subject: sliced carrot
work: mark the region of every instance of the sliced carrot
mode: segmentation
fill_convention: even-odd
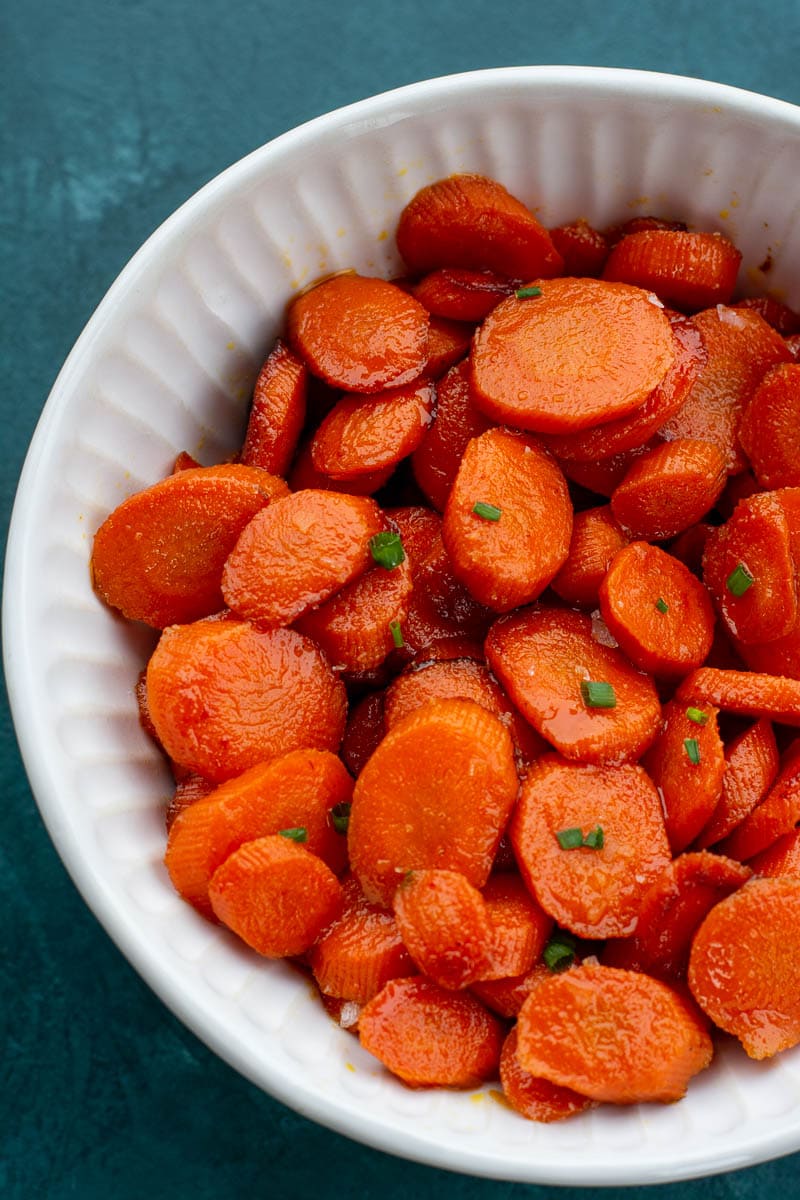
[[[504,612],[537,598],[567,559],[572,527],[572,511],[567,485],[556,463],[534,440],[506,430],[493,429],[472,440],[466,447],[444,514],[443,537],[456,577],[462,581],[477,600],[496,611]]]
[[[381,279],[349,274],[333,276],[294,299],[288,310],[288,335],[291,346],[313,373],[332,386],[350,392],[371,393],[410,382],[421,373],[426,363],[429,316],[421,304],[398,287]]]
[[[800,1042],[800,880],[789,877],[754,879],[711,910],[697,933],[692,948],[688,979],[694,998],[718,1027],[738,1037],[750,1058],[765,1059]]]
[[[371,499],[316,490],[305,490],[290,495],[270,507],[271,519],[252,519],[243,531],[225,563],[222,586],[223,594],[229,607],[240,616],[273,625],[288,624],[305,611],[320,604],[364,573],[372,562],[370,540],[386,528],[379,508]]]
[[[465,360],[449,370],[437,387],[437,404],[435,421],[427,430],[419,447],[412,457],[414,477],[427,498],[434,507],[443,511],[463,455],[470,440],[485,432],[490,426],[488,419],[474,407],[471,397],[469,360]]]
[[[500,1016],[508,1019],[516,1016],[527,998],[543,980],[551,977],[551,970],[540,960],[525,974],[500,979],[476,981],[470,990],[488,1007]]]
[[[437,546],[441,529],[441,518],[439,514],[421,504],[397,507],[389,507],[384,510],[386,516],[401,535],[402,544],[413,573]]]
[[[676,221],[649,214],[631,218],[607,228],[604,232],[609,244],[613,249],[623,238],[632,234],[655,230],[687,231],[687,224],[682,221]]]
[[[341,914],[324,932],[310,951],[309,962],[318,986],[323,994],[357,1002],[360,1006],[372,999],[391,979],[414,975],[415,968],[393,915],[384,909],[367,901],[355,877],[349,875],[343,882],[343,908]]]
[[[172,473],[176,474],[184,470],[198,468],[201,466],[200,462],[186,451],[181,451],[176,457],[174,463]]]
[[[482,895],[461,873],[449,870],[430,869],[409,872],[394,893],[393,910],[402,938],[416,966],[441,987],[456,991],[467,987],[490,969],[493,930]]]
[[[735,476],[730,476],[715,506],[716,510],[726,521],[730,519],[739,503],[758,493],[762,490],[751,471],[746,470]]]
[[[646,540],[664,540],[674,537],[696,523],[713,507],[725,484],[725,463],[722,453],[713,443],[689,438],[681,438],[651,450],[635,461],[611,497],[612,510],[620,525],[634,538]]]
[[[773,845],[781,837],[792,832],[800,822],[800,755],[790,752],[786,757],[776,779],[763,799],[716,848],[722,853],[742,861],[748,860]]]
[[[739,430],[740,441],[762,488],[800,487],[800,363],[783,363],[769,371],[762,380],[744,411]]]
[[[663,727],[658,737],[643,759],[643,764],[659,791],[663,804],[667,833],[673,853],[678,853],[688,846],[709,821],[721,797],[725,766],[724,750],[717,726],[717,708],[707,703],[695,708],[695,701],[685,702],[674,699],[664,707]]]
[[[703,850],[726,837],[761,803],[775,779],[779,769],[779,756],[774,732],[771,722],[763,718],[739,734],[725,749],[725,770],[720,800],[709,821],[695,840],[696,847]]]
[[[702,576],[702,559],[707,542],[716,527],[707,522],[699,522],[685,530],[668,546],[669,553],[675,558],[679,559],[695,576]]]
[[[601,274],[609,252],[609,246],[605,234],[594,228],[583,218],[577,221],[551,229],[550,235],[554,245],[564,260],[562,275],[580,277],[597,277]]]
[[[355,394],[342,397],[318,428],[311,442],[312,461],[316,469],[336,479],[351,479],[395,466],[400,460],[413,452],[422,440],[433,419],[434,391],[431,383],[423,381],[394,388],[366,397]]]
[[[564,278],[538,281],[541,295],[529,298],[510,297],[492,311],[475,334],[472,356],[472,379],[476,406],[493,419],[524,429],[553,434],[577,431],[622,417],[640,408],[669,371],[675,359],[674,341],[666,315],[645,292],[627,285],[588,279]]]
[[[559,597],[571,605],[592,609],[598,606],[598,591],[615,554],[628,543],[608,504],[575,513],[568,556],[564,564],[551,582],[552,589]]]
[[[610,497],[625,477],[634,462],[659,444],[655,438],[642,447],[617,454],[592,462],[578,462],[565,459],[558,460],[562,470],[568,480],[600,496]]]
[[[653,674],[667,678],[679,677],[704,663],[712,645],[715,620],[713,607],[706,588],[680,561],[664,551],[643,541],[636,541],[626,546],[615,555],[599,588],[600,611],[612,636],[635,665]]]
[[[755,718],[765,717],[792,726],[800,726],[800,681],[770,674],[710,668],[701,668],[685,678],[676,693],[679,699],[700,704],[711,704],[725,711]]]
[[[289,492],[283,480],[256,468],[230,464],[221,466],[183,470],[128,498],[107,517],[95,535],[91,561],[92,583],[103,600],[127,617],[159,628],[188,622],[213,614],[225,606],[220,586],[223,564],[245,526],[264,507]]]
[[[753,672],[769,675],[779,674],[795,680],[800,680],[800,610],[794,624],[785,636],[765,643],[749,644],[736,643],[736,648],[744,663]]]
[[[197,801],[203,799],[215,790],[216,784],[195,772],[189,772],[176,782],[175,790],[168,804],[165,816],[166,829],[168,833],[179,814]]]
[[[304,365],[282,341],[278,340],[262,365],[254,387],[252,402],[241,458],[244,464],[261,467],[278,475],[285,476],[291,463],[305,421],[308,372]]]
[[[606,263],[602,278],[635,285],[655,292],[664,302],[677,308],[696,311],[717,304],[727,304],[733,294],[742,254],[729,239],[717,233],[678,231],[663,229],[652,229],[626,235],[612,250]]]
[[[356,778],[384,736],[384,692],[376,691],[363,696],[350,710],[341,746],[341,757],[351,774]]]
[[[258,953],[272,959],[303,954],[338,914],[342,905],[342,889],[338,880],[323,861],[295,842],[278,835],[247,842],[234,852],[219,866],[210,882],[209,896],[215,916]]]
[[[568,758],[594,762],[619,763],[636,760],[654,739],[660,726],[661,712],[653,682],[630,665],[620,652],[593,639],[591,618],[579,613],[542,607],[502,617],[492,626],[485,645],[489,665],[517,707],[538,732]],[[614,707],[593,707],[589,682],[609,684],[613,690]]]
[[[311,452],[311,440],[302,444],[288,478],[289,489],[293,492],[308,490],[321,490],[362,496],[370,496],[385,486],[395,469],[391,467],[349,480],[336,480],[314,468]]]
[[[553,919],[540,906],[517,873],[495,871],[487,881],[482,893],[491,929],[488,969],[482,971],[481,980],[507,979],[527,974],[540,957],[553,927]]]
[[[525,1070],[600,1101],[625,1104],[646,1101],[670,1102],[681,1098],[691,1077],[709,1065],[714,1049],[702,1021],[679,993],[666,984],[639,973],[586,964],[544,981],[524,1004],[519,1016],[517,1058]]]
[[[424,378],[438,381],[449,369],[462,360],[468,354],[474,329],[473,325],[433,316],[430,319],[426,362],[422,374]]]
[[[390,905],[396,888],[408,870],[435,868],[461,871],[476,888],[486,883],[498,843],[516,796],[518,784],[510,737],[500,721],[471,700],[435,700],[410,714],[390,730],[363,769],[355,786],[348,839],[352,867],[369,899]]]
[[[626,935],[633,930],[642,897],[671,858],[658,793],[643,769],[635,765],[600,767],[587,764],[571,764],[552,754],[538,760],[527,775],[511,824],[511,839],[524,881],[544,909],[560,925],[578,935],[593,938]]]
[[[410,1086],[439,1086],[467,1088],[496,1076],[503,1039],[503,1026],[473,995],[444,990],[431,980],[420,977],[390,981],[362,1010],[359,1021],[360,1043],[393,1073]]]
[[[789,527],[784,508],[775,493],[761,493],[741,502],[728,522],[713,533],[708,541],[703,558],[704,579],[731,634],[744,644],[772,641],[787,634],[795,623],[798,607]]]
[[[783,336],[800,334],[800,315],[788,306],[772,297],[768,296],[748,297],[734,302],[731,307],[738,309],[748,309],[756,312],[774,329]]]
[[[134,689],[140,726],[150,739],[164,752],[158,737],[150,712],[147,694],[146,668],[139,673]]]
[[[447,266],[439,268],[425,275],[412,289],[412,294],[433,315],[462,322],[479,323],[502,300],[513,292],[514,286],[507,278],[492,271],[467,269]]]
[[[755,874],[768,877],[787,875],[800,879],[800,829],[796,829],[790,833],[785,834],[772,845],[752,858],[749,865]]]
[[[513,1109],[528,1119],[545,1123],[561,1120],[578,1114],[594,1106],[593,1101],[568,1088],[563,1087],[532,1075],[522,1067],[516,1054],[518,1035],[516,1029],[512,1029],[504,1043],[500,1061],[500,1077],[505,1097]]]
[[[750,869],[720,855],[702,851],[682,855],[666,866],[642,900],[633,936],[608,940],[602,954],[603,965],[642,972],[667,982],[677,983],[685,979],[693,936],[712,907],[741,886],[752,876]]]
[[[414,591],[404,632],[406,643],[415,654],[423,655],[427,659],[439,656],[439,648],[446,644],[454,649],[446,657],[472,656],[469,644],[484,639],[493,617],[492,612],[476,601],[454,574],[451,561],[441,536],[437,536],[427,557],[414,568]]]
[[[679,412],[665,422],[660,433],[669,441],[679,438],[705,439],[714,443],[724,455],[727,470],[734,474],[746,468],[747,463],[738,442],[738,428],[742,413],[766,371],[778,363],[790,361],[791,356],[780,336],[755,312],[718,306],[699,313],[693,319],[701,334],[708,357]]]
[[[169,628],[163,633],[147,667],[147,691],[153,722],[162,744],[173,759],[218,783],[270,758],[298,748],[337,750],[344,730],[346,694],[316,645],[292,630],[260,630],[242,621],[210,621]]]
[[[480,175],[460,174],[438,181],[418,191],[401,213],[396,234],[399,253],[411,272],[417,274],[443,267],[489,270],[510,278],[529,278],[558,275],[563,263],[547,231],[530,211],[498,182]]]

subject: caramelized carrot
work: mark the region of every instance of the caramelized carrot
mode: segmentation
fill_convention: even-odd
[[[777,777],[764,798],[717,847],[719,851],[739,860],[748,860],[773,845],[781,837],[792,832],[800,822],[800,755],[791,752],[787,754]]]
[[[746,470],[735,476],[730,476],[715,506],[716,510],[726,521],[730,519],[739,503],[762,491],[752,471]]]
[[[489,970],[493,931],[482,894],[459,872],[438,869],[411,871],[400,883],[394,894],[393,910],[404,943],[418,968],[441,987],[451,990],[464,989]]]
[[[414,590],[404,633],[406,642],[413,653],[422,655],[427,659],[442,656],[441,649],[445,644],[454,648],[446,657],[474,656],[474,642],[483,640],[491,622],[493,614],[471,596],[466,587],[455,577],[450,558],[439,535],[427,556],[414,570]]]
[[[760,876],[774,876],[789,875],[796,878],[800,878],[800,829],[796,829],[790,833],[785,834],[772,845],[752,858],[749,865],[753,872]]]
[[[681,438],[652,450],[635,461],[611,497],[612,512],[620,524],[633,538],[645,540],[665,540],[675,536],[696,523],[713,507],[725,484],[725,465],[723,455],[712,442]]]
[[[263,364],[255,383],[250,413],[241,458],[242,463],[259,467],[284,477],[291,463],[305,419],[308,372],[305,366],[282,341],[278,340]]]
[[[434,403],[433,386],[428,382],[417,382],[369,396],[349,395],[342,397],[318,428],[311,442],[312,461],[316,469],[336,479],[352,479],[394,466],[418,447],[431,423]]]
[[[394,470],[392,466],[347,480],[336,480],[314,468],[312,457],[312,445],[310,439],[301,446],[288,479],[289,488],[293,492],[309,490],[322,490],[369,497],[386,485]]]
[[[380,690],[365,695],[350,709],[340,751],[343,762],[353,776],[357,777],[365,764],[374,752],[384,735],[384,693]]]
[[[508,279],[491,271],[478,271],[455,267],[441,267],[427,274],[412,288],[412,294],[433,315],[461,322],[479,323],[503,299],[513,292],[514,286]]]
[[[800,680],[800,608],[796,620],[786,635],[766,643],[746,644],[737,642],[736,647],[743,661],[752,672],[770,675],[779,674],[795,680]]]
[[[385,515],[400,534],[404,550],[411,566],[413,574],[432,551],[442,544],[439,539],[441,531],[441,518],[439,514],[420,504],[384,509]]]
[[[468,354],[474,329],[473,325],[431,316],[427,344],[427,355],[422,374],[424,378],[437,381],[452,367],[463,359]]]
[[[770,674],[710,668],[701,668],[685,678],[678,690],[677,697],[699,705],[711,704],[725,711],[748,717],[764,717],[793,726],[800,726],[800,681]]]
[[[512,978],[527,974],[540,957],[553,927],[553,921],[535,899],[518,874],[510,872],[494,872],[487,881],[482,893],[491,930],[488,968],[481,972],[481,981]]]
[[[764,799],[778,772],[779,757],[775,736],[771,722],[763,718],[738,735],[725,749],[725,769],[720,800],[709,821],[695,840],[696,848],[703,849],[713,845],[728,836]]]
[[[731,307],[738,309],[748,309],[756,312],[774,329],[784,337],[800,333],[800,315],[783,303],[768,295],[767,296],[749,297],[734,302]]]
[[[597,277],[601,274],[609,252],[609,246],[605,234],[594,228],[583,218],[574,222],[551,229],[550,235],[554,245],[564,260],[562,275],[580,277]]]
[[[707,522],[699,522],[685,530],[669,545],[668,549],[670,554],[684,563],[693,574],[699,577],[702,575],[702,560],[706,545],[715,527]]]
[[[725,763],[723,746],[717,727],[717,709],[708,703],[696,708],[693,700],[688,704],[674,699],[665,706],[663,727],[658,737],[643,759],[643,764],[659,791],[663,804],[668,838],[673,852],[677,854],[689,845],[710,819],[721,797]]]
[[[597,608],[599,589],[614,556],[619,551],[627,544],[627,540],[608,505],[575,513],[568,556],[564,564],[551,582],[552,590],[568,604],[590,609]]]
[[[653,449],[659,444],[655,438],[643,446],[633,450],[626,451],[592,462],[580,462],[564,459],[558,460],[562,470],[568,480],[584,488],[601,496],[610,497],[625,477],[634,462]]]
[[[784,363],[775,367],[765,375],[743,413],[739,430],[739,438],[760,485],[765,488],[800,487],[800,363]]]
[[[669,219],[649,214],[631,218],[611,226],[603,232],[611,248],[615,247],[623,238],[632,234],[655,230],[687,231],[686,222]]]
[[[166,829],[169,832],[177,817],[187,808],[199,800],[204,798],[214,791],[216,786],[213,782],[194,772],[188,772],[181,778],[177,780],[174,792],[168,804],[165,816]]]
[[[482,980],[473,984],[471,990],[485,1005],[500,1016],[508,1019],[516,1016],[527,998],[543,980],[551,977],[551,970],[541,961],[534,964],[530,971],[518,976],[511,976],[504,979]]]
[[[522,1067],[516,1054],[518,1035],[516,1029],[512,1029],[504,1043],[500,1061],[500,1077],[505,1097],[513,1109],[528,1119],[545,1123],[561,1120],[585,1111],[593,1106],[593,1101],[570,1089],[532,1075]]]
[[[472,404],[470,381],[470,364],[466,359],[449,370],[437,387],[437,401],[435,421],[427,430],[418,449],[413,453],[412,464],[415,479],[430,503],[442,512],[468,443],[490,428],[490,422]]]
[[[731,299],[742,255],[730,240],[718,233],[695,232],[652,229],[625,235],[612,250],[606,263],[602,278],[635,285],[654,292],[666,303],[678,308],[693,311],[727,303]]]

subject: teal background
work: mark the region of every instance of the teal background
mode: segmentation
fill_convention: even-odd
[[[74,0],[70,3],[28,0],[0,12],[0,265],[3,380],[0,389],[0,505],[4,530],[26,447],[57,370],[92,311],[129,256],[172,210],[222,168],[282,131],[329,109],[413,80],[472,68],[530,63],[567,63],[638,67],[701,76],[800,102],[800,7],[795,0],[701,6],[692,2],[564,0],[550,6],[515,0],[495,6],[472,0],[296,0],[282,4],[238,0]],[[269,1197],[335,1197],[339,1200],[518,1200],[522,1197],[613,1196],[614,1190],[538,1188],[466,1178],[390,1158],[312,1125],[251,1086],[215,1057],[173,1018],[129,967],[77,895],[45,833],[27,786],[3,697],[0,718],[0,995],[0,1197],[11,1200]],[[672,1200],[740,1200],[789,1193],[800,1177],[800,1155],[711,1180],[627,1192]]]

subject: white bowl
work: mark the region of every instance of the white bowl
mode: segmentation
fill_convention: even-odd
[[[758,1065],[729,1043],[678,1105],[599,1109],[556,1126],[530,1124],[493,1099],[491,1086],[475,1093],[406,1090],[328,1019],[304,980],[282,965],[262,961],[198,916],[173,893],[162,865],[164,835],[161,802],[170,789],[162,763],[138,725],[132,687],[153,638],[115,618],[92,594],[87,566],[92,536],[101,520],[124,496],[162,477],[181,448],[212,463],[240,441],[250,386],[292,290],[315,276],[347,266],[387,275],[399,269],[392,233],[401,206],[422,184],[459,170],[496,176],[551,225],[583,215],[600,225],[650,210],[729,233],[743,250],[742,286],[751,292],[765,286],[800,306],[800,109],[778,101],[695,80],[621,70],[533,67],[472,73],[413,85],[319,118],[258,150],[211,182],[156,231],[115,282],[72,351],[50,395],[22,473],[8,548],[4,612],[6,671],[19,740],[35,795],[54,842],[84,897],[121,949],[173,1011],[236,1069],[298,1111],[354,1138],[397,1154],[459,1171],[522,1181],[580,1185],[661,1182],[744,1166],[800,1148],[800,1049]],[[766,278],[757,269],[771,253],[775,265]]]

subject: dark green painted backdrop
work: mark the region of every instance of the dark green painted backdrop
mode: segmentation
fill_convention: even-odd
[[[334,107],[416,79],[473,68],[526,63],[569,63],[637,67],[699,75],[800,102],[800,7],[795,0],[701,6],[688,0],[563,0],[552,6],[517,0],[492,5],[473,0],[298,0],[281,4],[238,0],[15,0],[0,12],[0,269],[3,380],[0,386],[0,504],[5,528],[25,448],[56,372],[89,315],[128,257],[163,218],[220,169],[287,128]],[[493,1200],[569,1193],[464,1178],[389,1158],[309,1124],[252,1087],[212,1055],[163,1008],[119,955],[73,889],[42,827],[28,790],[4,703],[0,729],[0,1013],[3,1037],[0,1065],[0,1196],[7,1200],[269,1197],[335,1197],[339,1200]],[[672,1200],[748,1200],[790,1192],[800,1176],[800,1156],[732,1175],[648,1192]]]

